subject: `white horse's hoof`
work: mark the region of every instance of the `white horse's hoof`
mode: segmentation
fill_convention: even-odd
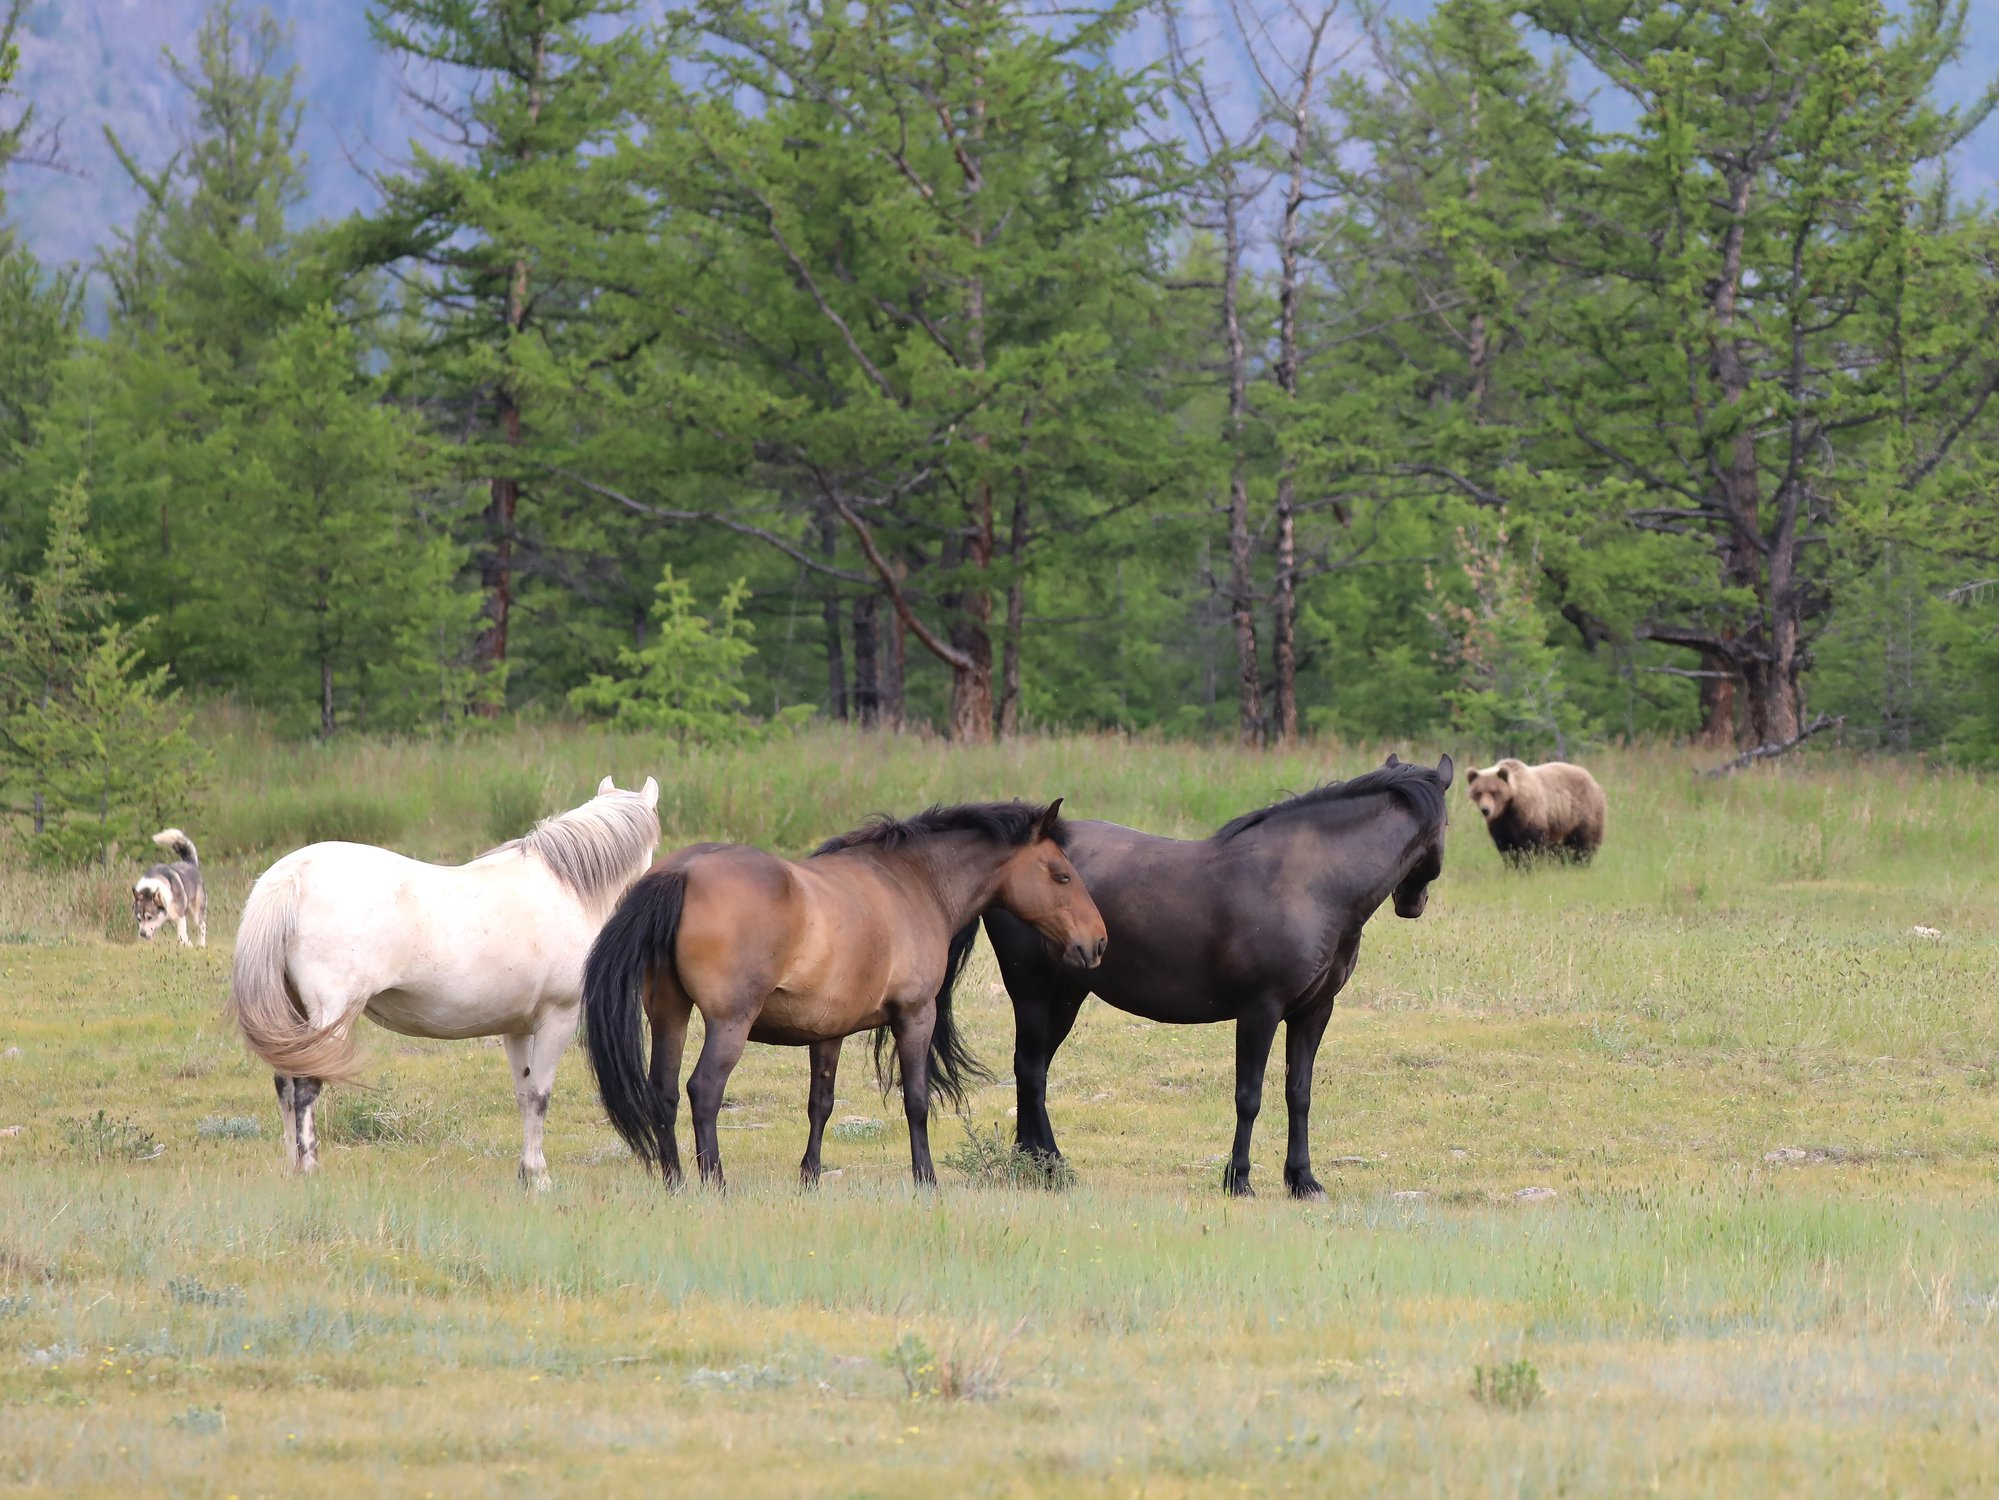
[[[524,1188],[534,1192],[548,1192],[552,1185],[550,1174],[545,1170],[533,1171],[523,1164],[519,1170],[520,1182]]]

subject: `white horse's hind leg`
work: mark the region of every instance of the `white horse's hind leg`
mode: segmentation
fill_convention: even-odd
[[[295,1078],[293,1082],[293,1105],[296,1117],[296,1137],[295,1160],[297,1171],[310,1174],[318,1168],[318,1140],[314,1119],[314,1107],[322,1087],[320,1080],[315,1078]]]
[[[505,1046],[522,1121],[523,1145],[519,1174],[523,1184],[541,1191],[550,1184],[543,1148],[544,1129],[557,1065],[573,1038],[581,1017],[580,1004],[549,1013],[535,1033],[525,1036],[506,1036]]]
[[[293,1080],[285,1074],[274,1075],[275,1088],[281,1116],[281,1129],[287,1168],[294,1171],[298,1169],[298,1154],[296,1116],[294,1102]]]

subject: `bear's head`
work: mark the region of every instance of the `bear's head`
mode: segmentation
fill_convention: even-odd
[[[1512,804],[1515,791],[1513,771],[1525,769],[1521,762],[1504,759],[1494,767],[1470,770],[1467,779],[1467,793],[1489,825],[1502,816]]]

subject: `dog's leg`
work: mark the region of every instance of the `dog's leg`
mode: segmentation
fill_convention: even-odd
[[[206,948],[208,932],[207,933],[205,889],[197,891],[195,906],[199,943],[199,947]]]
[[[179,941],[182,946],[192,946],[189,935],[185,910],[176,918],[176,923]]]

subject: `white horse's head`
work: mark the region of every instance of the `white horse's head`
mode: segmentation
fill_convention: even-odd
[[[648,808],[657,808],[659,788],[655,778],[648,776],[640,790],[635,794],[642,798]],[[596,796],[601,797],[619,793],[620,789],[615,786],[613,779],[610,775],[605,775],[598,786]]]

